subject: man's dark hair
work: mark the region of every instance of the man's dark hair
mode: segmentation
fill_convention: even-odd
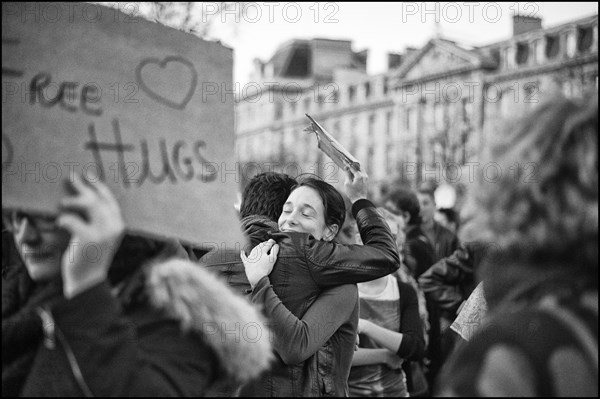
[[[293,188],[297,183],[295,179],[285,174],[273,172],[266,172],[255,176],[248,184],[244,190],[240,210],[240,217],[243,218],[250,215],[259,215],[267,217],[276,222],[281,214],[284,205]]]
[[[451,208],[439,208],[438,211],[439,212],[445,215],[448,221],[452,223],[458,223],[458,216],[455,210]]]
[[[418,193],[431,195],[433,197],[438,185],[435,181],[432,180],[428,180],[421,183],[417,186],[416,190]]]
[[[435,192],[432,188],[428,186],[422,185],[422,186],[418,188],[417,193],[425,195],[428,195],[433,201],[435,204]]]
[[[420,210],[419,202],[417,196],[414,191],[406,188],[401,188],[393,191],[387,196],[384,203],[387,209],[393,213],[408,212],[410,215],[409,225],[417,225],[421,223]],[[390,209],[388,205],[390,203],[393,207]]]

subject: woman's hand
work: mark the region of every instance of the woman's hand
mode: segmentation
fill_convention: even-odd
[[[364,319],[360,318],[358,324],[358,333],[361,334],[369,335],[368,331],[371,323],[369,320]]]
[[[398,355],[390,351],[388,351],[386,355],[386,359],[385,363],[389,368],[393,370],[400,369],[402,366],[404,359],[400,358]]]
[[[345,169],[346,175],[345,188],[347,195],[353,204],[360,199],[366,199],[368,194],[368,177],[365,172],[360,171],[353,168],[348,165]]]
[[[275,243],[275,240],[271,239],[262,243],[261,243],[254,247],[249,256],[247,257],[243,250],[242,250],[240,255],[244,265],[246,275],[252,288],[256,285],[261,278],[270,274],[277,259],[277,255],[279,250],[279,245]]]
[[[124,233],[124,223],[118,203],[107,186],[100,182],[92,183],[87,182],[77,175],[72,182],[67,182],[69,194],[60,201],[60,212],[57,222],[59,226],[67,230],[71,235],[69,246],[63,255],[62,262],[63,291],[66,298],[68,299],[104,281]]]

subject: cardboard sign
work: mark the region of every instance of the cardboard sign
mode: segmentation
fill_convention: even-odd
[[[213,245],[243,243],[234,206],[239,179],[234,158],[234,94],[223,96],[212,88],[232,88],[232,50],[217,43],[204,41],[195,36],[94,4],[74,3],[2,3],[2,10],[2,190],[2,208],[18,208],[31,211],[56,212],[59,199],[64,195],[64,181],[79,173],[91,181],[102,180],[109,186],[119,201],[129,230],[178,238],[189,243]]]

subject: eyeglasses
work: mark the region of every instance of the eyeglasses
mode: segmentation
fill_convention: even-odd
[[[30,214],[20,211],[12,211],[10,214],[10,223],[5,223],[6,226],[13,232],[17,231],[24,222],[26,218],[31,226],[35,228],[40,231],[53,231],[57,228],[56,225],[56,216],[38,215],[34,215]]]

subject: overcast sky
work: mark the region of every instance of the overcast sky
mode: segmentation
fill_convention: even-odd
[[[372,74],[384,72],[386,68],[386,52],[402,52],[407,46],[420,47],[433,37],[437,28],[443,37],[468,45],[484,45],[510,38],[512,31],[512,13],[517,12],[523,15],[541,17],[543,21],[543,27],[550,27],[579,18],[597,14],[598,2],[551,2],[497,3],[477,2],[425,3],[421,2],[407,3],[346,3],[342,2],[298,3],[271,3],[257,2],[246,5],[246,16],[236,22],[234,14],[226,14],[215,26],[213,36],[235,50],[234,79],[242,84],[247,83],[252,67],[252,60],[257,57],[267,61],[281,43],[294,38],[324,38],[352,40],[354,51],[369,49],[368,72]]]

